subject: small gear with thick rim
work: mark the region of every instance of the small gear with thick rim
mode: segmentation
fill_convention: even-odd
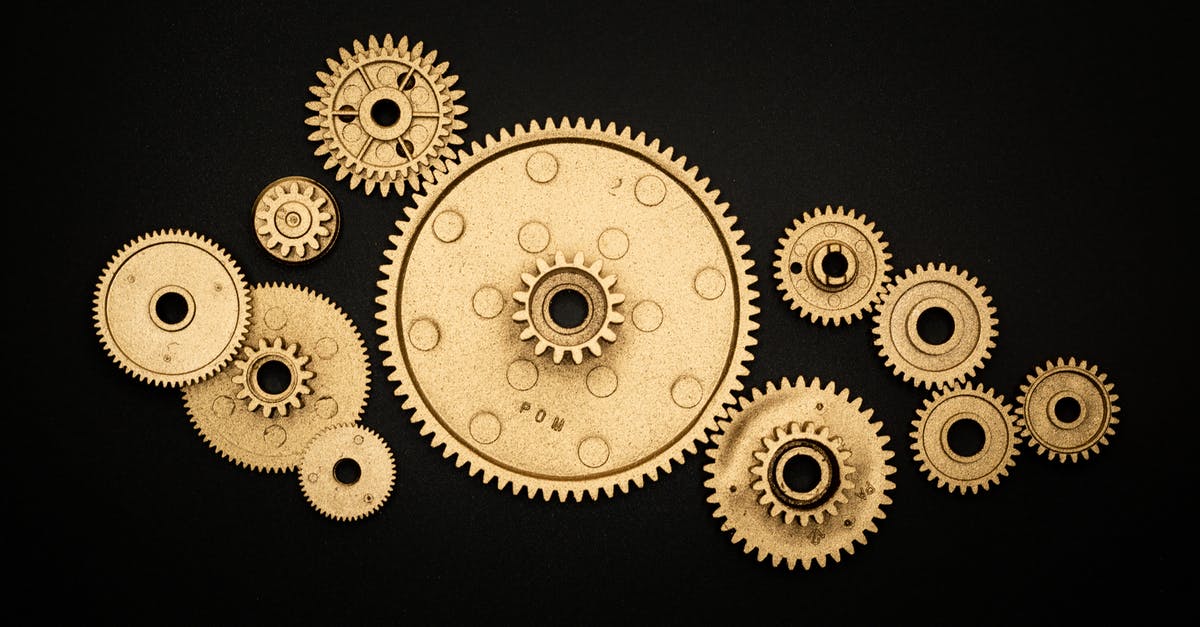
[[[1011,405],[1006,404],[1003,397],[980,385],[955,385],[936,390],[917,413],[918,419],[913,421],[912,444],[915,459],[931,481],[951,491],[978,493],[980,488],[987,490],[1001,479],[1015,463],[1020,437]],[[954,431],[973,429],[982,434],[980,446],[974,450],[964,450]]]
[[[1107,375],[1086,361],[1060,357],[1055,361],[1049,361],[1027,377],[1027,383],[1022,385],[1017,408],[1018,424],[1027,443],[1051,460],[1076,462],[1081,455],[1086,461],[1090,454],[1097,454],[1115,433],[1113,426],[1120,422],[1115,415],[1119,410],[1115,403],[1118,397],[1113,391],[1114,385],[1107,381]]]
[[[753,487],[760,492],[759,503],[768,506],[772,516],[780,516],[788,523],[797,522],[802,525],[823,522],[825,516],[836,513],[838,505],[847,501],[849,492],[854,486],[852,479],[854,469],[850,462],[850,452],[844,448],[838,438],[831,435],[828,427],[807,422],[803,424],[793,423],[776,427],[774,433],[763,438],[763,449],[754,454],[759,463],[750,471],[758,477]],[[813,479],[796,487],[788,477],[788,467],[800,459],[807,459],[812,469]]]
[[[261,191],[254,204],[254,222],[257,239],[264,249],[275,259],[290,264],[308,263],[326,254],[334,243],[340,230],[340,212],[331,192],[316,181],[302,176],[287,176],[272,182]]]
[[[270,342],[265,338],[260,338],[258,348],[245,346],[243,359],[234,360],[234,366],[240,371],[233,376],[234,383],[242,386],[236,398],[247,400],[249,411],[258,410],[269,419],[274,411],[286,417],[290,408],[299,408],[303,397],[312,391],[305,383],[315,375],[304,367],[312,359],[307,355],[300,355],[296,344],[285,344],[281,338],[275,338]],[[262,369],[273,365],[286,371],[285,381],[275,389],[263,384]]]
[[[873,222],[867,222],[866,216],[840,206],[835,209],[830,205],[823,210],[816,208],[795,221],[779,241],[775,264],[778,287],[793,310],[799,309],[801,318],[808,317],[815,323],[841,325],[859,319],[877,303],[889,278],[891,254],[886,251],[887,244]]]
[[[394,457],[389,446],[377,433],[359,424],[346,424],[329,427],[315,435],[306,447],[299,462],[298,473],[302,493],[313,508],[326,517],[341,521],[355,521],[374,513],[382,507],[392,492],[396,473]]]
[[[520,335],[521,340],[535,340],[534,354],[540,355],[551,348],[554,363],[561,362],[565,354],[570,354],[574,364],[582,363],[585,347],[594,357],[602,354],[601,339],[611,343],[617,339],[611,325],[624,323],[624,316],[613,308],[624,301],[624,295],[612,290],[616,277],[602,275],[602,260],[597,260],[585,266],[583,253],[576,253],[569,262],[562,252],[556,252],[553,265],[540,258],[536,259],[537,274],[521,274],[526,289],[513,294],[513,299],[524,305],[513,314],[513,320],[527,325]],[[558,296],[564,292],[582,295],[585,303],[586,314],[582,323],[571,327],[559,323],[552,314],[552,306]]]
[[[447,74],[449,63],[435,64],[437,51],[424,52],[422,41],[410,46],[407,36],[395,42],[389,33],[381,43],[372,34],[366,46],[356,39],[351,50],[339,49],[339,59],[327,59],[330,72],[316,72],[320,84],[309,89],[318,100],[308,102],[307,107],[316,113],[305,121],[316,128],[308,138],[319,143],[314,154],[327,157],[324,169],[336,169],[336,180],[350,179],[350,188],[355,190],[361,182],[369,195],[377,186],[384,197],[393,187],[402,194],[406,185],[413,190],[419,189],[422,180],[432,180],[434,170],[445,171],[445,160],[455,158],[453,146],[463,143],[457,132],[467,128],[461,117],[468,109],[456,102],[464,96],[464,91],[451,89],[459,77]]]

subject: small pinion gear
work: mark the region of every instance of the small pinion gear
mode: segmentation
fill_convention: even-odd
[[[1014,466],[1019,436],[1011,406],[1005,403],[1003,397],[980,385],[956,385],[937,390],[918,412],[918,419],[912,422],[914,430],[911,434],[915,459],[931,481],[951,491],[978,493],[981,487],[985,490],[1008,474],[1008,468]],[[981,446],[973,450],[964,450],[963,445],[952,432],[956,428],[969,428],[974,426],[983,434]]]
[[[233,361],[237,371],[232,380],[242,388],[237,394],[237,399],[247,399],[249,411],[258,410],[269,419],[275,411],[282,417],[288,416],[289,407],[299,408],[303,397],[312,391],[306,382],[315,375],[304,367],[312,359],[307,355],[298,354],[296,344],[284,344],[282,338],[276,338],[270,343],[264,338],[260,338],[258,348],[246,346],[244,358]],[[272,390],[262,382],[263,366],[271,367],[277,363],[287,371],[286,380],[279,390]]]
[[[254,205],[254,217],[255,233],[260,244],[271,256],[283,262],[295,264],[311,262],[327,253],[336,239],[340,229],[340,213],[334,198],[326,188],[315,181],[301,176],[290,176],[276,180],[263,189]]]
[[[847,501],[849,492],[854,486],[851,477],[855,469],[850,464],[850,452],[842,446],[840,439],[832,436],[828,427],[808,422],[801,424],[794,422],[789,425],[777,427],[772,435],[763,438],[763,449],[754,454],[759,463],[750,471],[759,478],[752,486],[760,493],[759,504],[768,506],[772,516],[781,516],[787,524],[795,521],[802,525],[823,522],[825,516],[836,513],[838,505]],[[793,486],[786,475],[789,463],[800,459],[808,459],[815,469],[816,480],[809,485]]]
[[[1018,398],[1018,423],[1027,442],[1052,460],[1077,462],[1080,456],[1087,460],[1090,454],[1097,454],[1115,432],[1113,426],[1119,422],[1115,415],[1119,409],[1115,404],[1118,397],[1113,391],[1113,386],[1096,366],[1072,358],[1060,358],[1037,368],[1035,373],[1027,376],[1027,383],[1021,386],[1021,394]]]
[[[562,252],[556,252],[553,265],[540,258],[536,258],[537,274],[521,274],[525,290],[514,293],[513,298],[523,306],[512,315],[514,321],[526,324],[520,335],[521,340],[536,340],[534,353],[539,355],[551,348],[554,363],[559,363],[568,352],[575,364],[582,362],[585,347],[594,356],[600,356],[602,351],[600,341],[614,342],[617,336],[610,325],[624,323],[624,316],[613,308],[625,301],[625,296],[611,290],[616,281],[616,276],[601,274],[602,261],[598,260],[585,266],[583,253],[576,253],[570,262]],[[569,327],[561,325],[550,312],[556,295],[564,292],[581,294],[587,303],[587,313],[579,324]]]
[[[305,449],[299,463],[298,472],[301,489],[309,504],[324,516],[341,521],[354,521],[374,513],[385,503],[392,491],[395,478],[395,462],[390,447],[377,433],[361,425],[347,424],[327,428],[314,436]]]

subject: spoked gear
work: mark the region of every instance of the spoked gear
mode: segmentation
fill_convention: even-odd
[[[1004,398],[978,384],[962,386],[955,384],[934,392],[918,412],[918,419],[912,422],[914,430],[911,434],[915,459],[931,481],[951,491],[978,493],[981,487],[986,490],[1008,474],[1008,468],[1014,466],[1019,436],[1012,407],[1004,402]],[[956,442],[952,430],[973,428],[982,433],[982,443],[977,449],[963,450]]]
[[[753,454],[759,463],[750,470],[758,478],[753,487],[760,492],[759,504],[769,506],[771,516],[782,516],[786,523],[797,522],[803,526],[811,522],[821,523],[826,515],[835,514],[839,503],[845,503],[854,484],[851,479],[854,469],[850,462],[850,452],[843,447],[839,438],[831,437],[827,427],[808,422],[801,424],[793,422],[789,425],[776,427],[774,434],[763,438],[763,449]],[[807,459],[814,468],[815,481],[810,481],[811,485],[795,486],[786,477],[789,465],[801,459]]]
[[[996,309],[990,305],[991,299],[976,279],[952,265],[948,270],[943,262],[936,267],[931,264],[910,269],[889,285],[876,310],[874,332],[881,355],[896,374],[918,386],[937,388],[953,382],[963,382],[981,368],[995,346]],[[922,332],[923,320],[939,315],[948,316],[952,328],[948,338],[924,338]]]
[[[286,263],[303,263],[312,261],[325,254],[333,244],[340,230],[340,212],[330,192],[314,180],[300,176],[289,176],[276,180],[263,189],[254,204],[254,221],[257,238],[264,249],[275,258]]]
[[[306,104],[316,114],[305,121],[316,129],[308,139],[319,142],[315,155],[329,155],[323,167],[336,170],[337,181],[349,177],[351,190],[365,182],[365,193],[370,194],[377,186],[384,197],[393,187],[402,194],[406,185],[415,190],[420,187],[421,179],[432,180],[432,170],[444,171],[444,161],[455,156],[450,146],[463,143],[457,132],[467,127],[460,118],[468,109],[456,103],[465,92],[451,89],[459,77],[446,74],[448,63],[434,64],[438,52],[424,53],[422,41],[410,47],[407,36],[394,43],[391,34],[384,36],[382,44],[372,35],[365,47],[357,40],[353,42],[353,52],[339,48],[340,60],[327,59],[330,73],[316,72],[321,84],[309,89],[319,99]]]
[[[309,289],[291,285],[259,284],[251,290],[255,306],[246,337],[245,355],[239,360],[247,365],[228,367],[213,377],[183,389],[185,404],[193,424],[205,441],[224,457],[243,467],[270,472],[295,469],[304,449],[313,436],[328,426],[357,422],[366,405],[370,376],[366,348],[354,324],[336,304]],[[283,392],[272,394],[271,379],[259,376],[266,365],[285,370]],[[300,386],[312,389],[301,393]]]
[[[522,274],[521,278],[527,289],[513,294],[513,298],[523,306],[512,315],[513,320],[527,325],[520,335],[520,340],[536,340],[534,352],[539,356],[550,347],[555,364],[561,362],[564,354],[569,353],[575,364],[582,363],[584,347],[595,356],[600,356],[602,351],[600,339],[610,342],[616,341],[616,335],[610,325],[624,323],[624,316],[613,308],[625,301],[624,295],[611,290],[617,278],[601,275],[602,261],[597,260],[589,266],[584,264],[584,253],[576,253],[570,262],[562,252],[556,252],[553,265],[540,258],[536,259],[537,275]],[[565,293],[582,295],[587,307],[581,322],[574,321],[568,326],[555,319],[551,307],[557,297]]]
[[[856,215],[855,209],[828,206],[822,211],[819,207],[795,220],[779,241],[775,264],[778,287],[792,308],[800,310],[800,315],[827,326],[831,320],[835,326],[859,319],[878,301],[888,279],[890,253],[885,250],[887,245],[873,223],[868,223],[865,215]]]
[[[888,477],[896,471],[888,462],[894,454],[885,448],[889,438],[880,434],[880,423],[870,421],[873,411],[861,409],[861,398],[851,400],[848,389],[837,390],[833,382],[824,385],[816,378],[809,384],[799,377],[794,384],[785,378],[778,386],[769,382],[764,392],[754,388],[750,399],[740,397],[737,407],[729,409],[730,422],[724,423],[707,454],[713,460],[705,466],[705,486],[712,492],[707,500],[715,505],[714,518],[723,519],[722,530],[731,531],[733,544],[744,542],[744,552],[757,551],[757,559],[764,562],[769,556],[774,567],[786,562],[790,570],[798,564],[808,570],[814,563],[823,568],[829,559],[840,561],[842,553],[853,554],[855,543],[866,545],[866,532],[877,532],[876,521],[885,517],[882,507],[893,502],[888,494],[895,486]],[[825,445],[840,453],[828,458],[827,470],[837,470],[839,480],[853,475],[853,487],[847,489],[842,502],[837,491],[826,490],[822,499],[809,503],[808,511],[818,510],[826,515],[808,520],[807,524],[790,523],[774,515],[768,498],[764,504],[755,485],[762,481],[762,475],[754,471],[762,465],[762,446],[795,423],[812,425],[815,434],[828,434]],[[839,454],[847,450],[849,458]]]
[[[94,318],[102,346],[121,368],[139,380],[166,387],[176,387],[207,379],[229,362],[243,342],[250,314],[250,294],[243,275],[235,261],[219,246],[207,238],[186,231],[170,230],[145,234],[127,244],[114,255],[101,274],[94,297]]]
[[[1048,362],[1027,377],[1027,384],[1021,386],[1021,394],[1018,398],[1018,423],[1027,442],[1052,460],[1077,462],[1080,456],[1087,460],[1090,454],[1097,454],[1115,432],[1113,426],[1119,422],[1115,415],[1120,409],[1114,404],[1118,397],[1113,391],[1113,385],[1097,367],[1071,357]]]
[[[404,406],[435,448],[444,446],[444,455],[498,488],[559,499],[609,496],[656,479],[706,440],[746,372],[755,314],[752,263],[726,206],[683,158],[627,128],[563,119],[502,131],[459,157],[414,199],[386,257],[380,289],[382,351]],[[556,294],[570,291],[590,305],[582,323],[556,320],[566,337],[544,336],[547,345],[573,357],[556,361],[543,355],[527,333],[556,314],[543,308]],[[560,265],[544,261],[556,250],[584,254]],[[540,258],[545,266],[535,277],[528,274]],[[611,336],[606,334],[621,316],[626,320]],[[624,297],[620,315],[611,308]]]
[[[313,508],[326,517],[341,521],[354,521],[375,513],[386,501],[392,492],[395,476],[395,461],[389,446],[377,433],[361,425],[349,424],[329,427],[314,436],[305,449],[298,466],[298,473],[302,493]]]

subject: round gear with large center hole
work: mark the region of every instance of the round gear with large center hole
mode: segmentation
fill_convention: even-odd
[[[394,185],[397,193],[403,193],[406,185],[413,190],[419,189],[422,179],[431,180],[434,169],[444,171],[445,160],[455,158],[451,146],[463,143],[458,133],[467,126],[460,118],[468,109],[457,102],[465,92],[451,89],[459,77],[445,74],[449,66],[446,62],[435,65],[437,51],[424,52],[422,41],[410,47],[407,36],[395,42],[390,34],[384,37],[382,44],[372,35],[365,46],[357,40],[352,43],[353,52],[339,48],[339,60],[327,59],[330,73],[316,72],[320,84],[309,89],[318,100],[307,102],[307,107],[317,113],[305,121],[316,129],[308,138],[319,143],[315,151],[318,156],[328,155],[324,169],[336,169],[335,177],[339,181],[349,177],[351,190],[364,182],[367,195],[377,187],[385,197]]]
[[[287,176],[274,181],[261,191],[254,204],[254,222],[257,239],[264,249],[274,258],[285,263],[295,264],[311,262],[327,253],[335,241],[340,230],[340,213],[334,198],[326,188],[313,180],[302,176]]]
[[[918,386],[937,388],[953,382],[963,382],[981,368],[995,346],[996,328],[995,308],[990,305],[991,299],[977,280],[955,266],[948,267],[943,263],[906,270],[904,275],[888,285],[874,316],[875,345],[880,347],[880,354],[896,374]],[[936,334],[936,326],[929,323],[940,319],[949,327],[948,333]]]
[[[1115,435],[1114,425],[1119,422],[1115,415],[1119,409],[1114,403],[1118,398],[1107,378],[1097,367],[1071,357],[1048,362],[1027,377],[1027,383],[1021,386],[1021,394],[1018,398],[1017,423],[1028,443],[1036,448],[1037,452],[1059,462],[1076,461],[1081,456],[1085,459],[1100,452],[1100,447],[1108,443],[1108,437]]]
[[[978,493],[981,487],[986,490],[999,481],[1015,463],[1014,457],[1018,454],[1019,431],[1010,405],[1005,404],[1003,397],[980,385],[962,385],[955,384],[936,391],[917,412],[919,418],[912,423],[914,430],[911,434],[915,459],[931,481],[951,491]],[[981,443],[959,443],[955,430],[973,429],[982,434]],[[979,448],[961,448],[972,444],[980,444]]]
[[[227,368],[205,381],[183,388],[185,403],[193,425],[213,449],[240,466],[270,472],[294,469],[311,437],[328,426],[358,422],[365,407],[371,378],[365,345],[355,325],[337,305],[309,289],[291,285],[261,284],[252,288],[254,308],[240,365]]]
[[[250,295],[243,274],[232,258],[208,238],[185,231],[169,230],[145,234],[128,243],[114,255],[101,274],[94,297],[94,318],[102,345],[119,366],[139,380],[166,387],[176,387],[207,379],[230,361],[244,340],[250,314]]]
[[[413,201],[386,256],[379,296],[382,346],[404,407],[438,448],[487,482],[548,500],[608,496],[655,479],[706,439],[746,372],[754,314],[751,263],[727,206],[684,159],[624,127],[565,120],[506,131],[475,145]],[[559,296],[584,304],[573,312],[555,311]]]
[[[812,522],[821,523],[826,515],[835,514],[838,504],[847,501],[849,492],[854,486],[851,476],[854,470],[850,462],[850,454],[835,437],[831,436],[828,427],[807,423],[794,423],[778,426],[773,434],[763,438],[763,448],[754,455],[759,463],[751,470],[758,478],[753,487],[760,492],[759,503],[768,506],[772,516],[780,515],[788,523],[795,521],[802,525]],[[811,467],[812,478],[798,485],[789,476],[789,468],[806,461]]]
[[[790,570],[798,564],[807,570],[814,564],[823,568],[829,559],[840,561],[842,553],[853,554],[855,543],[866,545],[866,532],[877,532],[876,521],[885,517],[882,507],[892,502],[888,492],[895,487],[888,477],[896,471],[888,462],[894,454],[885,448],[889,438],[880,434],[880,423],[870,421],[873,411],[861,409],[861,398],[851,400],[848,389],[837,390],[833,382],[823,385],[818,378],[809,383],[798,377],[794,384],[785,378],[777,385],[768,382],[765,393],[754,388],[750,399],[740,397],[737,407],[729,409],[730,421],[723,424],[707,454],[713,460],[705,466],[708,502],[715,504],[714,518],[723,519],[722,530],[731,531],[733,544],[744,542],[745,553],[755,551],[759,562],[770,557],[773,567],[785,562]],[[823,502],[810,502],[809,511],[818,506],[828,514],[803,524],[790,523],[772,513],[772,504],[762,502],[756,485],[763,477],[754,470],[761,466],[763,443],[775,440],[782,428],[786,434],[794,424],[810,424],[814,433],[827,434],[827,446],[836,451],[848,451],[848,457],[840,454],[830,457],[826,469],[836,469],[839,478],[853,476],[853,486],[846,491],[844,503],[835,491],[826,491]]]
[[[880,232],[862,215],[856,215],[855,209],[828,206],[822,211],[819,207],[795,220],[779,241],[775,264],[778,287],[793,310],[799,309],[801,318],[807,317],[823,325],[849,323],[861,318],[878,301],[888,279],[890,254]]]
[[[377,433],[361,425],[348,424],[329,427],[314,436],[305,449],[298,466],[298,473],[302,493],[313,508],[326,517],[341,521],[358,520],[376,512],[390,496],[395,478],[395,462],[390,447]]]

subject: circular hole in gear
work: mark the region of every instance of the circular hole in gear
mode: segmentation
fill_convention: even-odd
[[[931,345],[940,345],[945,343],[953,336],[955,325],[953,317],[946,309],[939,307],[931,307],[921,313],[917,320],[917,332],[921,340]]]
[[[255,374],[255,379],[259,388],[268,394],[275,395],[285,392],[290,386],[292,382],[292,374],[289,368],[282,361],[271,359],[261,364]]]
[[[189,312],[189,306],[187,300],[182,294],[172,291],[168,291],[161,294],[155,303],[155,315],[164,323],[168,325],[176,325],[183,321],[187,316]]]
[[[585,296],[580,292],[574,289],[567,288],[559,291],[552,296],[549,305],[549,314],[554,323],[564,329],[574,329],[580,327],[587,319],[589,312],[589,305]]]
[[[394,125],[400,120],[400,109],[399,104],[392,100],[387,98],[382,98],[372,105],[370,112],[371,119],[377,124],[382,127],[389,127]]]
[[[357,482],[361,477],[362,472],[359,463],[353,459],[348,458],[344,458],[339,460],[334,464],[333,473],[336,480],[343,484],[351,485]]]
[[[790,272],[795,275],[801,274],[803,270],[803,265],[799,262],[792,262],[789,267]]]
[[[1070,424],[1079,419],[1082,413],[1082,408],[1078,400],[1072,397],[1067,396],[1059,399],[1055,403],[1053,409],[1055,418],[1062,423]]]
[[[821,268],[825,275],[832,278],[840,278],[844,276],[849,268],[849,262],[845,255],[841,252],[833,251],[825,255],[821,261]]]
[[[983,450],[986,442],[986,432],[978,421],[972,418],[964,418],[953,423],[946,434],[948,446],[957,455],[964,457],[971,457]]]
[[[785,462],[783,469],[783,482],[789,490],[799,493],[806,493],[817,487],[822,478],[821,468],[817,461],[808,455],[794,455]]]

